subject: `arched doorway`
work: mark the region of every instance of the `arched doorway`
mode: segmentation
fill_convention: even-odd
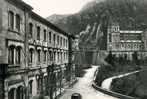
[[[33,89],[33,80],[30,80],[29,83],[29,94],[32,95]]]
[[[8,93],[8,99],[15,99],[15,88],[11,89]]]
[[[24,98],[25,94],[24,96],[25,93],[23,91],[23,87],[21,86],[19,86],[16,91],[17,95],[16,93],[16,99],[26,99]]]

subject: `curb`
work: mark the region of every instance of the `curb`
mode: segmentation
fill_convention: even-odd
[[[92,85],[92,87],[101,92],[105,94],[107,94],[114,97],[121,99],[139,99],[141,98],[137,98],[125,95],[111,91],[106,90],[98,86],[93,82]]]

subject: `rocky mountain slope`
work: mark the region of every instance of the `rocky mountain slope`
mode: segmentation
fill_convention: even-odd
[[[92,47],[96,47],[102,49],[106,49],[106,41],[107,29],[109,22],[114,22],[112,21],[118,22],[121,28],[121,29],[130,30],[143,30],[147,29],[147,0],[96,0],[94,1],[93,1],[84,6],[79,13],[74,14],[70,15],[54,15],[47,18],[50,21],[61,28],[62,29],[69,33],[76,34],[80,34],[81,46],[88,46],[92,48]]]

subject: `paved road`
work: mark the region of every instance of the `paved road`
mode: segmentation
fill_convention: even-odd
[[[101,87],[107,90],[110,90],[111,84],[113,80],[114,79],[123,77],[134,74],[138,72],[141,72],[139,71],[133,71],[133,72],[122,74],[117,76],[111,77],[107,79],[102,82],[102,86]]]
[[[82,99],[117,99],[119,98],[115,98],[111,96],[107,95],[97,91],[98,90],[96,90],[91,86],[94,75],[94,73],[97,68],[98,67],[94,66],[93,67],[87,70],[86,69],[86,73],[84,77],[80,78],[79,79],[79,80],[72,88],[66,89],[65,94],[63,96],[62,95],[60,99],[71,99],[71,94],[77,92],[75,93],[80,93],[82,95]]]

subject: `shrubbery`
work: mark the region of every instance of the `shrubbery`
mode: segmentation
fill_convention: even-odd
[[[105,60],[108,64],[106,65],[101,65],[101,66],[98,71],[98,73],[96,77],[95,82],[98,83],[96,84],[100,86],[103,81],[108,78],[114,76],[129,72],[137,70],[141,69],[140,68],[139,64],[140,62],[140,61],[137,57],[137,52],[133,52],[135,53],[131,56],[133,56],[133,60],[132,61],[128,60],[127,59],[127,55],[125,55],[122,57],[123,56],[117,57],[114,55],[112,55],[112,52],[109,52],[109,53]]]

